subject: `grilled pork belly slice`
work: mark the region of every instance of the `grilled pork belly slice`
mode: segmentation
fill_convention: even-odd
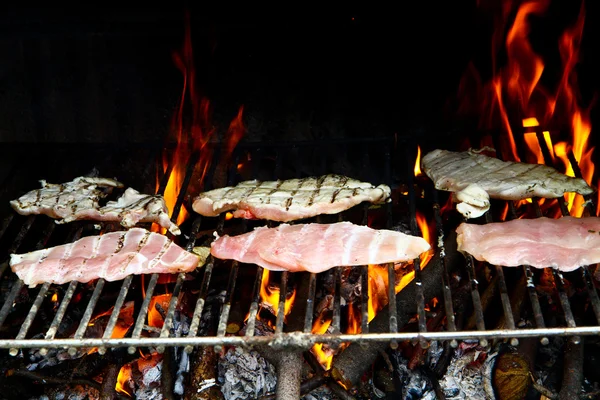
[[[283,224],[275,228],[260,227],[251,232],[237,236],[222,236],[212,243],[211,253],[214,257],[222,259],[232,259],[245,263],[253,263],[273,271],[286,270],[292,272],[307,271],[317,273],[322,272],[336,266],[350,266],[410,261],[429,249],[430,245],[424,239],[389,230],[377,230],[364,226],[355,225],[349,222],[340,222],[332,224],[301,224],[293,225]]]
[[[58,219],[57,223],[65,223],[80,219],[84,219],[86,214],[91,210],[99,209],[99,200],[105,197],[112,188],[117,187],[122,188],[123,184],[113,179],[94,177],[77,177],[73,181],[60,184],[47,183],[44,179],[40,181],[42,188],[33,190],[15,200],[9,201],[12,208],[21,215],[42,214]]]
[[[422,167],[424,171],[434,182],[436,189],[455,192],[455,198],[467,208],[471,206],[480,212],[474,211],[472,215],[463,214],[468,218],[481,215],[489,208],[489,203],[481,192],[486,192],[490,198],[509,200],[518,200],[535,197],[550,198],[562,197],[567,192],[576,192],[583,195],[591,194],[594,190],[582,179],[570,177],[561,173],[550,167],[540,164],[532,164],[513,162],[507,162],[480,154],[475,151],[455,152],[437,149],[423,156]]]
[[[226,211],[235,210],[233,216],[238,218],[253,219],[264,219],[283,222],[287,222],[311,217],[322,214],[335,214],[348,209],[365,201],[377,204],[386,202],[390,196],[391,190],[386,184],[377,186],[339,175],[330,174],[319,177],[271,181],[262,181],[254,180],[242,182],[234,187],[225,187],[200,194],[193,202],[193,209],[198,213],[205,216],[215,216]]]
[[[76,281],[84,283],[99,278],[103,278],[108,281],[120,280],[133,274],[171,273],[190,272],[199,265],[199,257],[185,250],[163,235],[140,228],[134,228],[127,231],[113,232],[98,236],[85,237],[72,243],[23,254],[10,254],[10,267],[24,283],[32,287],[45,282],[60,284]]]
[[[89,215],[90,219],[109,221],[120,221],[121,225],[127,228],[131,228],[140,222],[154,222],[167,229],[175,235],[179,235],[181,232],[178,226],[170,220],[167,207],[163,196],[142,194],[132,188],[128,188],[120,198],[116,201],[110,201],[103,207],[98,210],[96,214],[92,211]]]
[[[478,260],[501,266],[511,266],[528,265],[538,268],[552,267],[566,272],[574,270],[584,265],[594,264],[600,262],[600,218],[596,217],[577,218],[571,217],[564,217],[557,219],[542,217],[534,219],[519,219],[498,223],[490,223],[482,225],[463,223],[457,228],[457,239],[459,251],[468,253]]]
[[[19,213],[23,215],[36,214],[44,214],[57,219],[56,223],[62,224],[78,220],[119,221],[125,228],[130,228],[141,222],[155,222],[175,235],[180,235],[179,227],[169,219],[168,209],[163,196],[142,194],[132,188],[128,188],[117,201],[110,201],[101,208],[98,201],[107,195],[108,191],[99,189],[103,188],[124,187],[121,183],[111,179],[79,177],[72,181],[62,184],[51,184],[41,181],[42,188],[31,191],[18,199],[10,202],[11,206]]]

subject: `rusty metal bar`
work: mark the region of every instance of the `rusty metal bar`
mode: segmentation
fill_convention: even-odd
[[[2,222],[2,223],[0,226],[0,240],[1,240],[8,227],[12,221],[14,217],[15,214],[14,213],[10,213]]]
[[[445,238],[441,216],[441,211],[437,192],[434,188],[433,193],[434,206],[433,205],[437,236],[437,245],[440,256],[440,259],[443,264],[443,271],[442,278],[443,290],[444,304],[447,323],[446,329],[451,332],[456,332],[456,322],[453,307],[452,292],[450,286],[450,279],[446,263]],[[457,340],[453,339],[450,344],[455,349],[458,345]]]
[[[317,277],[315,273],[310,273],[309,278],[309,285],[306,311],[305,316],[303,332],[305,333],[309,333],[312,331],[313,317],[315,302],[316,289],[316,285]]]
[[[470,284],[471,289],[471,293],[474,309],[476,325],[479,331],[485,331],[485,327],[483,311],[480,294],[478,288],[478,282],[475,277],[474,261],[471,255],[467,254],[466,259],[468,277]],[[483,336],[480,340],[480,344],[483,346],[487,346],[487,340]]]
[[[7,252],[9,255],[16,252],[20,246],[24,238],[29,231],[34,221],[35,221],[36,215],[30,215],[26,220],[17,234]],[[0,265],[0,279],[4,273],[8,266],[9,261],[7,260]]]
[[[36,298],[31,308],[24,321],[18,334],[15,339],[17,341],[25,339],[28,331],[36,316],[50,286],[50,283],[44,283],[40,289]],[[9,352],[11,356],[15,356],[19,353],[17,348],[11,348]]]
[[[334,279],[334,288],[333,311],[332,321],[331,323],[332,333],[337,334],[341,333],[341,268],[337,267],[333,269]]]
[[[133,278],[133,275],[129,275],[124,279],[122,284],[112,312],[103,335],[103,339],[107,339],[112,337],[113,330],[116,325],[121,309],[123,305]],[[106,351],[106,347],[99,347],[98,350],[99,354],[103,355]]]
[[[288,273],[287,271],[283,271],[281,275],[280,286],[279,298],[277,311],[276,322],[276,328],[275,333],[278,334],[283,332],[283,328],[285,317],[285,304],[287,299]]]
[[[74,339],[81,340],[83,337],[93,314],[96,305],[98,301],[104,286],[105,282],[104,278],[97,279],[97,281],[93,292],[84,312],[82,319],[74,336]],[[76,347],[70,347],[67,352],[72,356],[76,355]]]
[[[361,333],[369,333],[369,314],[368,310],[369,298],[369,284],[368,265],[360,267],[361,269],[360,283],[361,287]]]
[[[0,311],[0,327],[2,327],[7,317],[12,309],[14,303],[22,288],[24,284],[22,280],[18,279],[20,280],[15,281],[12,286],[10,291],[6,298],[4,303]]]
[[[389,319],[389,325],[391,333],[398,333],[398,328],[397,305],[395,299],[395,286],[396,284],[394,263],[387,263],[388,281],[388,297]],[[389,346],[393,349],[397,349],[398,345],[397,341],[391,341]]]
[[[78,282],[72,281],[69,285],[61,302],[48,331],[46,332],[45,339],[49,340],[54,339],[57,332],[58,328],[64,317],[67,308],[73,296],[78,285]],[[42,348],[39,352],[43,355],[47,354],[47,348]]]
[[[205,269],[198,299],[197,300],[189,330],[187,337],[193,337],[197,335],[200,324],[202,313],[204,309],[206,299],[214,266],[214,261],[210,255],[210,259],[205,267]],[[193,351],[193,346],[186,346],[184,350],[189,354]]]
[[[147,316],[150,302],[158,280],[158,274],[154,273],[156,274],[151,274],[145,293],[146,294],[140,308],[134,327],[131,338],[140,338]],[[136,350],[136,347],[132,346],[128,348],[128,354],[134,354]]]
[[[256,320],[258,312],[260,301],[260,292],[264,270],[261,266],[257,266],[257,270],[255,279],[253,287],[253,299],[251,303],[249,312],[248,321],[246,327],[246,336],[254,336],[255,332]]]
[[[217,330],[217,337],[225,337],[226,329],[232,302],[237,278],[238,270],[238,262],[233,260],[230,272],[229,277],[228,285],[226,291],[226,299],[225,303],[222,308]],[[223,348],[220,346],[215,346],[215,352],[220,352]]]

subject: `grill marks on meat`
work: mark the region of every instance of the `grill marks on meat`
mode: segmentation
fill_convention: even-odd
[[[283,224],[275,228],[260,227],[248,233],[233,237],[225,235],[212,242],[211,253],[214,257],[222,259],[233,259],[240,262],[256,264],[273,271],[287,270],[292,272],[305,271],[319,273],[336,266],[348,266],[410,261],[429,249],[430,245],[422,238],[388,230],[376,230],[365,226],[355,225],[349,222],[342,222],[331,224],[301,224],[293,225]]]
[[[567,192],[576,192],[583,195],[592,194],[593,190],[583,179],[570,177],[560,173],[551,167],[540,164],[532,164],[504,161],[471,151],[463,152],[454,152],[437,149],[423,156],[422,163],[423,170],[434,182],[436,189],[456,192],[460,192],[473,183],[487,192],[491,198],[495,198],[507,200],[519,200],[532,197],[555,198],[563,196]]]
[[[319,177],[311,177],[299,179],[268,181],[251,180],[242,182],[233,187],[226,187],[202,193],[194,200],[193,207],[194,211],[205,216],[216,216],[225,211],[235,210],[233,216],[238,218],[255,219],[263,219],[283,222],[287,222],[311,217],[321,214],[335,214],[348,209],[360,203],[367,201],[377,204],[384,203],[388,200],[391,190],[386,184],[377,186],[339,175],[330,174]]]
[[[122,183],[112,179],[93,177],[77,177],[73,181],[60,184],[47,183],[44,179],[40,181],[42,188],[33,190],[17,199],[10,202],[13,209],[21,215],[44,214],[56,219],[58,223],[65,223],[84,218],[87,212],[99,208],[99,200],[105,197],[110,190],[115,187],[123,187]]]
[[[92,219],[108,221],[120,221],[121,225],[127,228],[131,228],[140,222],[154,222],[167,229],[176,236],[181,233],[179,227],[170,220],[164,197],[159,195],[153,195],[141,194],[133,188],[128,188],[120,198],[116,201],[110,201],[103,207],[98,210],[97,214]]]
[[[124,187],[121,183],[111,179],[79,177],[72,181],[62,184],[51,184],[41,181],[42,188],[31,191],[18,199],[10,202],[11,206],[20,214],[24,215],[35,214],[44,214],[57,219],[56,223],[62,224],[78,220],[119,221],[125,228],[130,228],[141,222],[155,222],[175,235],[180,235],[179,227],[169,219],[169,211],[162,196],[142,194],[132,188],[128,188],[117,201],[110,201],[101,208],[98,201],[109,194],[99,188]]]
[[[199,260],[198,256],[185,250],[163,235],[140,228],[133,228],[123,232],[113,232],[98,236],[85,237],[72,243],[23,254],[10,254],[10,267],[24,283],[32,287],[45,282],[60,284],[76,281],[84,283],[99,278],[109,281],[123,280],[128,275],[139,274],[190,272],[198,266]]]
[[[519,219],[505,222],[480,225],[463,223],[457,229],[457,239],[459,251],[467,252],[478,260],[501,266],[511,266],[528,265],[538,268],[552,267],[566,272],[574,270],[584,265],[594,264],[600,262],[600,218],[596,217],[576,218],[567,216],[557,219],[542,217],[534,219]]]

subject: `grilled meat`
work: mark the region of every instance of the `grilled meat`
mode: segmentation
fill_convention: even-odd
[[[234,187],[226,187],[199,194],[193,203],[193,209],[198,213],[205,216],[216,216],[225,211],[234,210],[233,217],[251,219],[264,219],[285,222],[307,218],[322,214],[335,214],[348,209],[364,201],[368,201],[376,204],[386,202],[390,195],[390,189],[386,184],[377,186],[339,175],[330,174],[319,177],[272,181],[261,181],[255,180],[242,182]]]
[[[168,210],[163,196],[142,194],[132,188],[128,188],[117,201],[109,201],[105,206],[101,207],[99,201],[106,196],[113,187],[124,187],[121,183],[111,179],[79,177],[72,181],[62,184],[51,184],[41,181],[43,188],[34,190],[9,203],[20,214],[24,215],[37,214],[44,214],[57,219],[56,223],[62,224],[78,220],[119,221],[125,228],[130,228],[141,222],[153,222],[157,223],[175,235],[180,235],[179,227],[169,219]]]
[[[113,187],[123,187],[122,183],[112,179],[93,177],[77,177],[73,181],[60,184],[47,183],[44,179],[40,181],[42,188],[33,190],[17,199],[10,202],[13,209],[21,215],[42,214],[58,219],[57,223],[65,223],[80,219],[86,219],[88,213],[96,211],[99,207],[99,200],[105,197]]]
[[[414,259],[431,247],[424,239],[389,230],[377,230],[364,226],[355,225],[349,222],[341,222],[332,224],[303,224],[293,225],[283,224],[275,228],[260,227],[251,232],[234,237],[222,236],[212,243],[211,253],[214,257],[222,259],[232,259],[246,263],[253,263],[274,271],[286,270],[291,272],[306,271],[318,273],[336,266],[349,266],[409,261]]]
[[[128,188],[120,198],[116,201],[110,201],[103,207],[99,208],[96,216],[91,213],[90,217],[95,220],[114,221],[120,221],[121,225],[127,228],[131,228],[140,222],[154,222],[167,229],[176,236],[181,233],[179,227],[174,223],[170,221],[167,207],[163,196],[142,194],[132,188]]]
[[[490,223],[483,225],[462,223],[457,229],[457,235],[458,249],[471,255],[478,260],[501,266],[511,266],[528,265],[538,268],[551,267],[564,271],[571,271],[585,265],[594,264],[600,262],[600,218],[596,217],[577,218],[567,217],[556,219],[541,217],[534,219],[519,219],[498,223]]]
[[[113,232],[98,236],[85,237],[72,243],[23,254],[10,254],[10,267],[24,283],[32,287],[45,282],[63,284],[71,281],[86,282],[99,278],[103,278],[108,281],[120,280],[131,274],[169,273],[188,272],[193,270],[199,265],[199,257],[179,247],[164,235],[151,232],[141,228],[133,228],[127,231]]]
[[[540,164],[532,164],[513,162],[507,162],[480,154],[475,151],[455,152],[437,149],[422,157],[422,167],[424,171],[434,182],[436,189],[455,192],[455,200],[464,204],[466,211],[459,210],[468,218],[482,215],[489,207],[489,203],[482,191],[486,192],[489,197],[507,200],[518,200],[535,197],[550,198],[557,198],[568,192],[576,192],[583,195],[592,194],[594,190],[582,179],[570,177],[561,173],[550,167]]]

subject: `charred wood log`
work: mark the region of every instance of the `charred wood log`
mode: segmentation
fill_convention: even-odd
[[[100,400],[115,400],[117,397],[117,393],[115,388],[117,383],[118,376],[121,366],[117,364],[110,364],[106,369],[103,377],[103,381],[100,390]]]
[[[353,343],[335,358],[333,362],[332,375],[335,379],[342,382],[347,387],[351,387],[356,384],[364,373],[372,364],[377,357],[380,351],[384,350],[389,344],[385,342],[377,342],[366,346],[361,346],[357,343]],[[439,254],[436,254],[422,274],[422,284],[425,300],[429,301],[434,297],[441,297],[443,287],[440,281],[443,270],[443,264]],[[399,327],[406,325],[417,312],[417,304],[415,300],[417,296],[416,282],[414,280],[398,293],[395,299],[398,312],[397,319]],[[449,271],[456,269],[459,265],[464,264],[464,257],[456,249],[456,235],[453,231],[446,239],[445,243],[446,253],[446,265]],[[369,328],[371,333],[389,332],[389,310],[386,306],[371,322]]]
[[[564,360],[563,379],[561,389],[558,398],[561,400],[571,400],[579,397],[580,392],[583,379],[583,363],[584,347],[583,340],[576,344],[574,340],[567,340],[567,342],[564,354]]]
[[[191,379],[189,383],[189,389],[185,391],[184,400],[199,400],[224,399],[223,395],[217,385],[217,374],[216,365],[219,358],[213,347],[200,347],[194,351],[194,355],[191,362]]]

